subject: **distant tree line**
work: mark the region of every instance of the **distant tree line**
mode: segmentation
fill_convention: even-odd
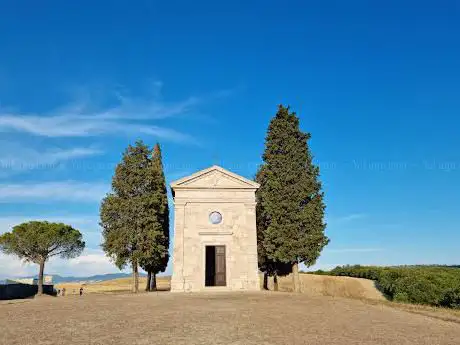
[[[308,272],[308,273],[338,276],[345,276],[369,279],[376,281],[376,285],[390,300],[407,303],[422,304],[452,308],[460,308],[460,268],[456,266],[402,266],[388,267],[352,265],[354,266],[339,266],[330,271],[324,271]]]

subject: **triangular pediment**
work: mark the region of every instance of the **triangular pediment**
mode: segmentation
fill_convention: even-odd
[[[256,189],[260,186],[255,182],[233,173],[218,166],[212,166],[211,168],[205,169],[186,177],[182,178],[171,183],[171,187],[174,189],[183,188],[206,188],[229,189]]]

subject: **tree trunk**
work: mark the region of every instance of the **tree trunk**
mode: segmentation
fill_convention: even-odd
[[[137,261],[133,261],[132,264],[132,292],[134,293],[138,293],[139,287],[138,272],[138,268]]]
[[[278,278],[276,272],[274,275],[274,291],[278,291],[279,286],[278,285]]]
[[[43,261],[40,261],[39,266],[38,285],[38,290],[37,294],[40,295],[44,294],[43,293],[43,284],[44,270],[45,260],[41,260]]]
[[[148,271],[146,286],[145,291],[151,291],[151,286],[152,272],[150,271]]]
[[[157,291],[157,284],[156,277],[156,273],[152,273],[151,285],[150,286],[151,291]]]
[[[269,290],[268,285],[268,274],[265,272],[264,271],[264,275],[263,288],[265,290]]]
[[[294,292],[300,293],[301,291],[300,280],[298,268],[298,264],[297,262],[293,264],[292,268],[293,282]]]

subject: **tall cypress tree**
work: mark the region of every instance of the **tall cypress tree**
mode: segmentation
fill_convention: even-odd
[[[132,291],[138,293],[138,267],[141,261],[148,256],[161,255],[167,253],[163,229],[159,216],[163,211],[161,197],[158,192],[158,179],[155,171],[151,151],[142,141],[138,141],[134,146],[129,145],[123,155],[122,161],[117,165],[112,182],[112,192],[107,195],[102,202],[100,213],[103,239],[102,248],[121,270],[129,263],[132,267],[133,277]]]
[[[148,274],[147,278],[146,291],[156,290],[156,274],[165,271],[169,260],[168,250],[169,246],[169,208],[168,203],[166,182],[163,168],[161,150],[160,145],[157,143],[154,148],[152,158],[151,170],[155,184],[158,203],[157,208],[157,218],[161,228],[161,234],[158,238],[154,239],[154,243],[161,245],[162,250],[158,250],[157,246],[152,246],[149,251],[146,251],[144,256],[140,262],[141,266]]]
[[[300,292],[300,284],[298,272],[298,264],[303,263],[309,266],[314,264],[319,256],[324,246],[328,244],[329,240],[324,233],[326,225],[324,221],[324,213],[325,209],[324,196],[319,178],[319,169],[312,161],[312,155],[308,147],[309,133],[304,133],[300,130],[298,117],[286,107],[280,105],[277,113],[270,123],[266,138],[263,158],[264,162],[256,177],[261,186],[257,192],[258,206],[258,231],[259,251],[265,257],[268,267],[261,267],[266,273],[271,271],[284,273],[283,264],[289,264],[293,275],[294,291]]]
[[[274,260],[270,258],[264,246],[264,233],[269,225],[270,216],[267,214],[266,209],[262,206],[264,205],[263,194],[263,189],[266,183],[265,165],[261,165],[256,176],[256,180],[261,186],[259,190],[256,194],[257,200],[256,210],[257,224],[257,238],[258,260],[259,270],[264,273],[263,289],[268,290],[268,276],[274,276],[274,290],[278,292],[278,276],[283,276],[289,274],[292,268],[290,263],[286,263]]]

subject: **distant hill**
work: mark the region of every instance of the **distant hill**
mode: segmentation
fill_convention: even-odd
[[[69,282],[92,281],[104,281],[121,278],[131,277],[131,273],[113,273],[109,274],[103,274],[83,277],[79,277],[69,276],[66,277],[58,275],[52,275],[53,277],[53,284],[56,284],[65,282]],[[143,274],[139,273],[140,276],[145,276],[145,274]],[[36,276],[34,277],[26,277],[29,278],[37,278]]]

